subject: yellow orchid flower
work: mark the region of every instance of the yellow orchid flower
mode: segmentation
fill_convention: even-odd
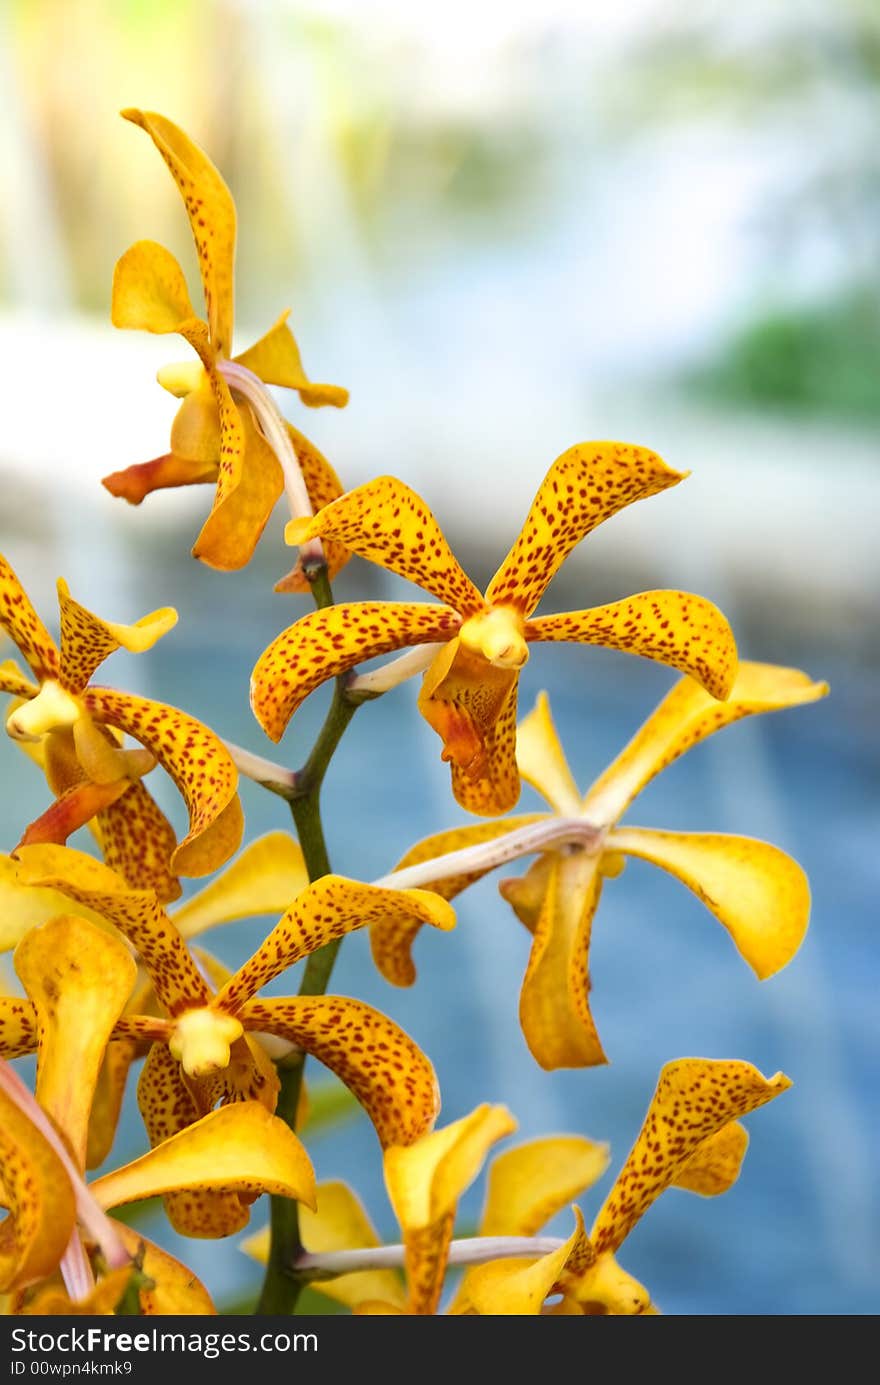
[[[500,863],[528,853],[542,853],[523,878],[503,881],[500,890],[534,938],[520,999],[520,1019],[529,1049],[545,1069],[589,1066],[607,1061],[589,1008],[589,949],[592,924],[605,879],[619,874],[626,856],[638,856],[670,872],[696,893],[729,932],[736,948],[762,980],[784,967],[799,948],[808,923],[810,894],[802,867],[777,847],[750,838],[716,833],[669,832],[617,825],[632,800],[662,769],[698,742],[744,716],[800,705],[823,697],[829,689],[796,669],[742,662],[727,701],[717,702],[690,677],[679,681],[624,750],[582,798],[565,760],[544,693],[517,731],[517,760],[521,775],[545,796],[555,815],[520,816],[436,834],[409,850],[383,884],[426,884],[450,899]],[[382,921],[371,929],[373,959],[392,984],[410,985],[416,977],[410,950],[418,930]]]
[[[163,607],[129,626],[105,621],[74,601],[64,580],[58,582],[61,634],[60,651],[41,621],[9,563],[0,554],[0,626],[8,632],[34,676],[26,677],[12,661],[0,665],[0,690],[16,698],[6,723],[7,733],[16,740],[39,745],[40,758],[57,802],[25,832],[24,842],[62,842],[78,828],[95,818],[105,859],[133,883],[154,888],[164,900],[175,898],[181,891],[175,875],[202,876],[215,870],[237,850],[243,831],[243,817],[237,790],[238,772],[224,745],[205,725],[178,709],[131,694],[91,684],[99,664],[118,648],[143,653],[177,623],[177,612]],[[158,762],[172,776],[189,810],[189,833],[178,846],[171,826],[140,780]],[[120,745],[121,733],[130,734],[143,749],[127,750]]]
[[[274,1067],[255,1035],[273,1035],[316,1057],[334,1072],[366,1109],[383,1145],[411,1143],[433,1125],[439,1102],[435,1073],[427,1057],[398,1026],[367,1004],[341,996],[257,997],[260,989],[290,966],[329,942],[388,914],[444,928],[454,926],[452,907],[431,891],[392,891],[329,875],[304,888],[252,956],[215,991],[153,892],[131,890],[123,879],[100,862],[65,846],[26,846],[19,851],[23,880],[61,893],[110,919],[138,952],[151,979],[158,1013],[119,1013],[109,1038],[150,1046],[138,1088],[139,1105],[153,1146],[200,1119],[218,1103],[253,1099],[274,1111],[279,1084]],[[189,1197],[166,1201],[171,1222],[186,1234],[225,1235],[247,1223],[238,1200]],[[0,997],[0,1053],[10,1057],[32,1049],[36,1020],[34,1010],[17,998]],[[27,933],[15,953],[16,962],[33,948],[53,955],[52,921]],[[119,1058],[115,1095],[108,1107],[118,1109],[118,1085],[127,1071],[124,1052]],[[82,918],[80,928],[102,937],[100,930]]]
[[[206,320],[200,319],[192,306],[181,266],[163,246],[151,241],[138,241],[119,260],[114,274],[111,315],[114,326],[162,334],[179,333],[194,349],[200,362],[160,370],[159,383],[183,400],[172,427],[170,453],[110,475],[102,483],[113,494],[137,505],[155,489],[202,483],[216,483],[214,504],[192,551],[209,566],[231,571],[247,564],[284,485],[301,487],[296,513],[306,513],[341,494],[342,487],[332,467],[308,440],[280,417],[263,385],[275,385],[295,390],[305,406],[346,405],[348,392],[340,387],[313,383],[306,375],[285,311],[263,337],[241,355],[231,356],[233,325],[233,271],[236,229],[235,205],[228,188],[209,158],[174,123],[159,114],[132,109],[121,114],[149,134],[181,192],[195,242],[205,303]],[[302,571],[297,569],[279,584],[283,590],[307,590]],[[336,544],[327,555],[332,576],[350,556]],[[289,457],[293,474],[285,474],[284,465]]]
[[[648,1291],[616,1263],[615,1255],[634,1226],[663,1191],[672,1185],[710,1197],[725,1192],[737,1178],[749,1139],[738,1118],[776,1098],[792,1085],[781,1072],[766,1080],[753,1065],[735,1060],[681,1059],[664,1066],[641,1131],[588,1235],[577,1207],[575,1229],[568,1241],[539,1259],[514,1258],[492,1261],[470,1269],[463,1287],[469,1309],[483,1315],[540,1314],[549,1296],[562,1292],[563,1304],[553,1310],[591,1315],[638,1315],[655,1312]]]
[[[730,626],[718,609],[704,598],[677,591],[650,591],[594,609],[534,618],[534,612],[554,575],[573,548],[603,521],[635,501],[655,494],[684,479],[652,452],[625,444],[600,442],[575,445],[554,462],[537,493],[522,530],[483,596],[460,568],[427,504],[399,480],[386,475],[339,498],[311,518],[289,523],[286,537],[296,543],[329,538],[421,586],[442,603],[348,602],[309,614],[279,635],[258,660],[252,678],[252,708],[263,729],[277,742],[298,705],[319,684],[374,656],[409,646],[427,646],[420,668],[427,668],[419,699],[421,713],[444,741],[443,758],[451,762],[453,791],[458,802],[477,815],[492,816],[515,806],[521,788],[515,757],[517,683],[532,641],[569,641],[602,645],[655,659],[694,676],[714,698],[726,698],[735,675],[736,649]],[[406,665],[406,676],[419,669],[418,659]]]

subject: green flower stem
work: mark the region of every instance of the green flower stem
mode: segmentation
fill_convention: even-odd
[[[331,872],[321,818],[320,794],[324,776],[340,740],[363,697],[351,697],[347,691],[347,680],[341,676],[336,682],[332,703],[311,754],[289,787],[269,786],[288,800],[311,882]],[[292,1268],[303,1250],[299,1229],[298,1204],[294,1199],[272,1196],[270,1200],[270,1248],[265,1277],[256,1312],[260,1314],[294,1314],[297,1301],[307,1279]],[[278,1075],[281,1083],[276,1114],[295,1130],[303,1083],[305,1054],[297,1051],[278,1063]],[[322,995],[326,990],[341,942],[338,938],[309,956],[299,987],[299,995]],[[317,608],[321,609],[334,603],[325,565],[316,571],[308,574]]]

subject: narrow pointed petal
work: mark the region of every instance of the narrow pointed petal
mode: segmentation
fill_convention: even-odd
[[[120,329],[141,330],[156,334],[167,334],[180,331],[182,326],[198,319],[190,299],[183,271],[174,256],[160,244],[149,240],[141,240],[132,245],[118,260],[114,270],[111,305],[112,324]]]
[[[177,624],[177,611],[169,607],[154,611],[131,625],[108,622],[90,612],[71,597],[66,581],[59,579],[57,584],[61,621],[61,659],[59,680],[66,689],[75,694],[83,690],[100,664],[117,649],[122,648],[135,653],[147,651],[165,634]]]
[[[250,1002],[240,1014],[247,1030],[276,1034],[316,1057],[336,1074],[368,1112],[383,1146],[409,1145],[431,1128],[439,1110],[439,1091],[433,1065],[412,1039],[386,1016],[359,1001],[337,996],[301,996],[288,999],[268,999]]]
[[[135,961],[122,941],[78,916],[60,916],[29,932],[15,951],[16,972],[36,1010],[39,1032],[36,1099],[65,1137],[79,1168],[84,1168],[90,1111],[102,1060],[114,1026],[133,990],[137,972]]]
[[[464,617],[486,609],[480,593],[458,564],[434,516],[422,498],[394,476],[382,476],[347,493],[321,510],[303,529],[302,538],[326,537],[338,540],[352,551],[413,582]]]
[[[526,640],[575,642],[599,645],[650,658],[692,676],[715,698],[726,699],[736,676],[737,658],[735,641],[728,621],[713,603],[690,593],[660,590],[640,593],[608,605],[587,610],[543,617],[526,622]]]
[[[154,112],[126,109],[122,114],[149,134],[166,163],[184,200],[198,256],[212,343],[217,352],[228,356],[231,351],[233,320],[233,275],[236,229],[235,207],[230,191],[213,163],[173,122]]]
[[[558,856],[551,869],[520,997],[520,1020],[529,1050],[545,1071],[563,1067],[589,1067],[607,1062],[592,1016],[589,1003],[589,950],[592,922],[599,900],[602,882],[598,858],[580,852],[567,856]]]
[[[676,1179],[702,1143],[729,1122],[773,1100],[792,1085],[782,1072],[767,1079],[752,1065],[740,1060],[680,1059],[665,1065],[639,1136],[593,1226],[592,1237],[597,1253],[616,1251],[650,1205]]]
[[[534,500],[522,530],[486,591],[487,602],[513,606],[530,616],[556,572],[574,547],[602,522],[635,501],[651,496],[681,481],[687,475],[670,469],[659,456],[649,450],[614,441],[577,444],[559,457],[548,472]]]
[[[579,816],[582,811],[582,800],[565,757],[552,717],[546,692],[541,692],[532,711],[518,724],[516,736],[516,758],[521,777],[539,792],[557,813],[564,816]]]
[[[8,660],[0,664],[0,693],[9,694],[16,698],[28,700],[37,695],[40,687],[23,674],[14,661]]]
[[[174,912],[174,922],[182,937],[189,939],[221,923],[265,915],[277,915],[285,911],[310,882],[299,843],[290,833],[278,831],[267,834],[248,845],[222,875],[184,903]]]
[[[546,1299],[553,1291],[569,1260],[586,1238],[582,1215],[575,1207],[576,1229],[563,1245],[533,1262],[522,1259],[501,1260],[474,1267],[468,1273],[468,1294],[473,1310],[482,1315],[539,1315]]]
[[[95,1199],[104,1210],[161,1193],[211,1189],[250,1197],[267,1192],[315,1205],[315,1183],[312,1165],[300,1141],[281,1120],[269,1114],[260,1103],[246,1101],[215,1110],[133,1162],[96,1180],[90,1187]]]
[[[159,902],[164,904],[177,899],[181,893],[180,883],[170,866],[177,847],[177,838],[173,827],[141,780],[133,781],[122,795],[97,815],[101,849],[106,865],[123,877],[131,888],[138,890],[153,890]]]
[[[386,1187],[404,1236],[409,1312],[422,1315],[435,1313],[442,1288],[458,1199],[477,1176],[492,1145],[514,1131],[517,1123],[504,1107],[481,1105],[468,1116],[423,1138],[407,1148],[396,1146],[386,1150],[384,1163]]]
[[[496,667],[455,639],[439,652],[427,670],[418,699],[419,710],[444,742],[442,758],[452,764],[452,788],[457,801],[468,810],[482,816],[498,816],[516,805],[521,789],[515,754],[518,669]]]
[[[810,895],[808,879],[799,864],[777,847],[755,839],[723,834],[666,832],[626,827],[613,831],[606,840],[607,848],[653,862],[686,884],[714,914],[730,934],[738,951],[762,980],[776,973],[792,959],[803,941],[809,921]]]
[[[809,703],[825,696],[829,690],[826,682],[815,682],[799,670],[753,662],[739,663],[736,679],[727,701],[719,702],[690,678],[681,679],[663,700],[623,751],[592,786],[584,801],[584,812],[596,821],[609,824],[617,821],[634,798],[655,776],[687,750],[722,728],[744,717]]]
[[[455,635],[460,621],[454,609],[425,603],[355,602],[339,604],[307,615],[279,635],[259,658],[251,677],[251,706],[258,721],[272,741],[280,740],[292,715],[309,693],[324,682],[377,655],[418,644],[447,641]]]
[[[160,456],[147,462],[134,464],[103,477],[101,483],[108,492],[116,498],[124,499],[131,505],[140,505],[146,496],[157,490],[216,482],[218,468],[217,461],[211,462],[195,461],[177,455],[172,452]]]
[[[286,428],[297,458],[313,512],[316,513],[343,494],[344,488],[334,469],[313,443],[287,422]],[[323,544],[328,571],[328,579],[332,582],[352,556],[351,551],[336,540],[325,540]],[[310,587],[300,559],[289,573],[278,581],[273,589],[277,592],[309,593]]]
[[[233,359],[250,370],[266,383],[297,391],[303,404],[309,407],[331,406],[344,408],[349,398],[349,391],[341,387],[313,382],[305,373],[298,345],[287,323],[290,309],[282,313],[269,331],[248,349]]]
[[[153,980],[159,1000],[173,1017],[186,1008],[208,1004],[208,989],[176,928],[150,891],[132,891],[122,878],[102,863],[70,848],[51,846],[22,847],[19,855],[22,881],[58,890],[69,898],[85,904],[114,923],[138,951]]]
[[[534,935],[544,910],[551,876],[556,868],[556,855],[549,851],[539,855],[523,876],[505,878],[499,882],[499,893],[510,905],[520,922]]]
[[[85,1162],[85,1169],[98,1168],[109,1155],[114,1142],[130,1067],[138,1053],[138,1042],[130,1038],[113,1038],[107,1045],[98,1074],[89,1118]]]
[[[283,471],[274,452],[256,426],[249,407],[234,408],[238,426],[233,426],[233,416],[225,410],[225,400],[220,416],[224,421],[217,491],[213,507],[194,545],[193,555],[213,568],[223,571],[239,570],[249,562],[275,505],[283,490]],[[234,458],[234,466],[227,450],[231,446],[242,449]],[[226,389],[225,382],[218,376],[217,381]]]
[[[436,893],[425,890],[396,890],[379,887],[334,875],[327,875],[314,882],[294,901],[286,913],[249,960],[244,964],[219,993],[215,1003],[232,1015],[263,986],[286,968],[337,938],[381,919],[404,922],[417,920],[445,930],[455,927],[455,914],[451,906]]]
[[[34,609],[15,573],[5,558],[0,554],[0,628],[8,633],[38,681],[58,677],[60,659],[57,647]]]
[[[609,1146],[578,1136],[551,1136],[530,1141],[503,1152],[494,1158],[489,1168],[486,1199],[479,1232],[480,1236],[533,1236],[557,1214],[598,1181],[609,1165]]]
[[[717,1196],[727,1191],[737,1181],[748,1146],[749,1136],[745,1128],[737,1121],[732,1121],[702,1142],[695,1152],[679,1171],[672,1186],[704,1196]]]
[[[6,1293],[47,1277],[57,1269],[75,1227],[76,1206],[73,1188],[59,1157],[8,1093],[0,1086],[0,1204],[9,1210],[0,1227],[0,1292]]]
[[[304,1247],[311,1253],[325,1253],[338,1250],[375,1247],[381,1243],[364,1208],[354,1191],[342,1182],[330,1182],[317,1185],[317,1210],[302,1209],[300,1213],[300,1229]],[[331,1280],[314,1282],[312,1288],[352,1308],[367,1301],[381,1300],[402,1311],[406,1303],[406,1294],[401,1276],[392,1269],[379,1269],[340,1276]]]
[[[390,983],[399,986],[411,986],[416,978],[416,970],[412,955],[412,947],[423,923],[417,919],[384,918],[374,923],[369,931],[373,959],[379,971]],[[435,834],[421,841],[408,851],[394,867],[395,871],[468,847],[492,841],[508,833],[542,819],[543,815],[520,815],[499,821],[476,823]],[[429,889],[444,899],[451,900],[467,887],[483,877],[487,870],[478,869],[433,881]]]
[[[143,1273],[153,1284],[152,1288],[143,1287],[140,1292],[141,1313],[145,1316],[167,1316],[171,1315],[202,1316],[214,1315],[216,1310],[205,1287],[189,1268],[170,1254],[141,1235],[138,1230],[114,1220],[114,1224],[126,1248],[132,1256],[143,1250]]]
[[[21,863],[6,856],[0,854],[0,952],[11,950],[32,927],[46,922],[55,915],[69,912],[69,897],[60,891],[49,888],[36,888],[23,877]],[[103,922],[100,916],[91,911],[85,911],[91,922]]]
[[[31,1001],[15,996],[1,995],[0,1000],[0,1058],[9,1060],[36,1051],[38,1040],[37,1013]]]
[[[176,873],[199,876],[216,871],[239,846],[244,824],[237,792],[238,771],[221,741],[205,725],[174,707],[113,690],[93,687],[85,691],[82,701],[97,720],[126,732],[149,749],[176,782],[189,810],[190,831],[175,852],[171,864]]]
[[[53,802],[45,812],[28,824],[17,847],[45,844],[65,845],[70,836],[110,807],[126,793],[132,783],[129,779],[121,778],[113,782],[103,783],[83,782],[69,789]]]

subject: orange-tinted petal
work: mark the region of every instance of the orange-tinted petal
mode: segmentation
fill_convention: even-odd
[[[364,1106],[374,1125],[382,1145],[409,1145],[432,1127],[441,1102],[434,1069],[428,1058],[402,1029],[378,1011],[358,1001],[338,996],[300,996],[291,998],[250,1001],[239,1016],[249,1030],[275,1034],[290,1041],[329,1067]]]
[[[344,489],[334,469],[312,442],[287,422],[286,428],[297,458],[313,512],[316,513],[341,495]],[[352,556],[350,550],[336,540],[325,540],[323,544],[328,580],[333,581]],[[278,592],[307,593],[311,588],[299,559],[291,572],[276,583],[274,590]]]
[[[54,642],[36,613],[15,573],[5,558],[0,554],[0,629],[6,630],[37,679],[57,678],[59,669],[59,654]]]
[[[233,320],[233,274],[236,227],[235,205],[228,188],[213,163],[174,123],[157,113],[128,108],[122,114],[149,134],[166,163],[184,200],[198,256],[212,343],[218,354],[229,355],[231,351]]]
[[[61,659],[59,681],[69,692],[78,693],[83,690],[100,664],[119,647],[135,653],[147,651],[178,622],[177,612],[169,607],[159,609],[140,619],[131,626],[104,621],[71,598],[66,581],[59,579],[57,584],[61,621]]]
[[[424,890],[397,890],[384,888],[328,874],[316,881],[300,894],[254,954],[235,974],[217,996],[215,1003],[232,1015],[263,986],[286,968],[335,939],[380,919],[405,922],[417,920],[445,930],[454,927],[455,917],[452,907],[436,893]]]
[[[602,878],[597,857],[579,852],[564,856],[557,855],[550,870],[520,999],[520,1022],[531,1053],[544,1069],[591,1066],[607,1062],[589,1007],[589,950],[592,922],[601,892]]]
[[[223,436],[217,494],[210,514],[205,522],[193,548],[193,555],[212,567],[224,571],[238,570],[249,561],[283,488],[282,468],[272,449],[255,424],[250,409],[243,406],[236,409],[240,430],[236,429],[233,439]],[[229,459],[226,449],[230,446],[241,447],[240,466],[237,455],[234,469],[227,470]],[[232,418],[221,409],[221,418]]]
[[[238,847],[243,830],[241,808],[236,792],[238,776],[235,765],[221,741],[206,726],[178,709],[130,694],[102,688],[87,688],[82,699],[97,720],[127,732],[152,752],[175,781],[189,809],[190,831],[173,856],[172,869],[184,875],[205,875],[219,868]]]
[[[810,895],[808,879],[799,864],[777,847],[755,839],[723,834],[666,832],[624,827],[611,832],[605,841],[608,849],[648,860],[674,875],[692,890],[715,915],[731,935],[737,949],[760,979],[765,979],[787,965],[802,943],[809,921]]]
[[[191,938],[216,925],[235,920],[282,913],[310,883],[299,842],[288,832],[276,831],[267,834],[249,844],[223,873],[175,911],[174,921],[183,938]]]
[[[137,973],[136,963],[122,941],[78,916],[59,916],[26,934],[15,953],[15,969],[36,1011],[39,1033],[36,1099],[63,1133],[79,1168],[84,1169],[89,1115],[103,1057],[115,1023],[131,993]]]
[[[385,918],[371,925],[370,940],[373,959],[378,969],[392,985],[411,986],[416,978],[416,970],[412,955],[412,947],[423,923],[416,919],[406,920]],[[544,815],[519,815],[499,821],[477,823],[435,834],[421,841],[407,852],[394,867],[395,871],[430,860],[461,849],[490,841],[541,819]],[[431,885],[431,891],[450,901],[471,884],[482,878],[486,870],[478,869],[470,872],[436,880]]]
[[[14,996],[1,995],[0,1000],[0,1058],[10,1059],[36,1051],[38,1040],[37,1015],[32,1001]]]
[[[513,605],[528,616],[535,610],[548,584],[572,549],[594,528],[627,505],[677,484],[686,475],[670,469],[659,456],[648,450],[614,441],[577,444],[559,457],[548,472],[534,500],[520,534],[489,585],[485,598],[492,604]]]
[[[736,679],[727,701],[718,702],[690,678],[681,679],[666,696],[623,751],[592,786],[584,801],[584,811],[593,821],[609,824],[618,820],[628,805],[648,782],[687,750],[718,730],[744,717],[812,702],[828,694],[828,684],[813,681],[802,671],[766,664],[745,662],[739,664]]]
[[[617,1250],[632,1228],[662,1191],[676,1180],[701,1143],[735,1119],[774,1099],[792,1084],[781,1072],[766,1080],[753,1065],[737,1060],[694,1059],[681,1059],[665,1065],[641,1131],[593,1227],[592,1237],[597,1253]]]
[[[133,505],[140,505],[147,495],[157,490],[214,482],[217,476],[218,462],[207,462],[190,460],[172,453],[167,453],[147,462],[132,465],[103,477],[101,483],[110,494]]]
[[[10,1210],[0,1226],[0,1293],[15,1290],[46,1277],[57,1269],[74,1229],[76,1212],[74,1189],[58,1156],[13,1099],[0,1087],[0,1204]]]
[[[478,590],[460,567],[431,511],[419,496],[395,477],[382,476],[347,493],[324,508],[310,522],[298,521],[296,542],[315,537],[337,539],[352,551],[415,583],[463,616],[485,610],[485,604]]]
[[[125,794],[131,786],[131,780],[123,778],[114,782],[98,784],[87,781],[70,788],[51,804],[47,810],[27,826],[19,842],[19,847],[41,844],[51,844],[64,845],[71,835],[111,806]]]
[[[702,1142],[695,1152],[679,1171],[674,1181],[674,1186],[703,1196],[717,1196],[727,1191],[738,1178],[743,1160],[747,1151],[749,1140],[748,1132],[738,1121],[732,1121]]]
[[[102,863],[80,852],[57,846],[23,847],[19,854],[22,881],[56,889],[70,898],[87,905],[113,922],[135,947],[149,971],[161,1002],[173,1017],[186,1008],[207,1004],[209,997],[208,989],[182,939],[151,891],[136,891],[129,888],[123,879]]]
[[[313,382],[308,378],[303,367],[299,347],[287,323],[290,309],[282,313],[269,331],[248,349],[233,359],[250,370],[266,383],[297,391],[303,404],[313,408],[328,405],[343,407],[348,403],[349,392],[341,387]]]
[[[445,606],[388,602],[343,603],[308,614],[279,635],[259,658],[251,678],[251,706],[259,723],[273,741],[280,741],[289,720],[307,695],[322,683],[375,656],[412,645],[446,641],[454,635],[460,622],[456,612]]]
[[[654,659],[694,677],[713,697],[724,699],[729,695],[736,675],[737,658],[735,641],[727,620],[714,604],[699,596],[684,592],[660,590],[640,593],[602,607],[538,618],[526,623],[526,640],[576,642],[599,645]]]
[[[173,827],[141,780],[132,781],[122,795],[97,815],[101,849],[106,864],[120,875],[133,889],[154,891],[160,903],[167,903],[180,897],[181,886],[170,865],[177,847],[177,838]]]

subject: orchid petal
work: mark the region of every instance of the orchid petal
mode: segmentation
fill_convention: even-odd
[[[78,1167],[84,1168],[90,1110],[103,1057],[114,1026],[133,989],[137,971],[135,961],[120,939],[72,914],[55,918],[29,932],[16,949],[14,967],[36,1011],[39,1033],[36,1099],[64,1134]]]
[[[300,996],[287,999],[269,998],[248,1003],[241,1012],[241,1020],[249,1030],[275,1034],[305,1050],[331,1069],[364,1107],[373,1122],[382,1145],[409,1145],[431,1128],[439,1110],[439,1092],[434,1068],[424,1053],[400,1027],[378,1011],[358,1001],[338,996]]]
[[[9,1292],[45,1278],[57,1269],[75,1227],[76,1209],[74,1190],[60,1158],[7,1091],[0,1085],[0,1203],[10,1211],[0,1226],[0,1292]]]
[[[674,875],[692,890],[728,930],[737,949],[761,980],[775,974],[791,960],[802,943],[809,922],[810,894],[808,879],[799,864],[777,847],[756,839],[724,834],[667,832],[625,827],[608,834],[606,848],[649,861]]]
[[[0,1057],[7,1060],[35,1052],[38,1044],[37,1013],[31,1001],[14,996],[1,995],[0,1000]]]
[[[98,1168],[111,1152],[121,1112],[123,1098],[130,1068],[138,1053],[138,1043],[135,1039],[114,1037],[107,1045],[99,1070],[89,1117],[85,1158],[85,1169]]]
[[[132,465],[103,477],[101,483],[112,496],[126,500],[131,505],[140,505],[148,494],[158,490],[212,482],[216,481],[218,468],[216,463],[192,461],[169,452],[147,462]]]
[[[189,809],[190,831],[177,848],[170,864],[179,874],[201,876],[218,869],[237,849],[243,830],[243,818],[236,790],[238,775],[231,757],[219,739],[206,726],[178,709],[130,694],[102,688],[87,688],[82,701],[97,720],[127,732],[152,752],[175,781]]]
[[[562,749],[550,710],[549,700],[545,692],[541,692],[533,709],[517,726],[516,755],[520,776],[539,792],[556,812],[563,816],[579,816],[582,811],[581,797]]]
[[[133,1257],[140,1252],[143,1256],[142,1269],[146,1280],[152,1282],[152,1287],[143,1286],[140,1291],[140,1307],[142,1316],[207,1316],[216,1314],[216,1310],[205,1287],[189,1268],[166,1251],[141,1235],[139,1231],[122,1223],[113,1222],[126,1248]]]
[[[731,1121],[702,1142],[694,1153],[680,1169],[672,1186],[704,1196],[717,1196],[727,1191],[738,1178],[749,1143],[748,1132],[738,1121]]]
[[[34,845],[47,844],[64,845],[70,836],[112,805],[127,792],[131,781],[122,778],[110,783],[94,783],[88,780],[69,789],[58,798],[38,817],[25,828],[17,848]]]
[[[597,1252],[616,1251],[650,1205],[678,1177],[701,1144],[729,1122],[774,1099],[792,1085],[782,1072],[767,1079],[752,1065],[740,1060],[680,1059],[665,1065],[639,1136],[594,1223],[592,1238]]]
[[[191,938],[219,924],[235,920],[282,913],[310,882],[299,843],[289,833],[278,831],[267,834],[248,845],[223,874],[178,908],[174,914],[174,922],[183,938]]]
[[[224,397],[220,410],[222,436],[217,491],[212,509],[194,545],[193,555],[210,566],[222,571],[238,570],[248,563],[284,486],[282,468],[274,452],[255,424],[250,408],[232,406],[235,416],[229,412]],[[216,383],[226,389],[225,383],[218,375]],[[240,449],[230,458],[229,447]]]
[[[494,1158],[489,1168],[486,1199],[478,1233],[482,1236],[532,1236],[575,1198],[593,1186],[608,1168],[609,1146],[578,1136],[551,1136],[530,1141],[503,1152]]]
[[[118,329],[141,330],[161,335],[179,332],[198,320],[190,299],[185,277],[177,260],[165,247],[151,240],[141,240],[132,245],[118,260],[114,269],[111,303],[111,321]]]
[[[510,1259],[492,1262],[472,1268],[467,1275],[469,1300],[476,1312],[482,1315],[538,1315],[546,1298],[552,1293],[568,1262],[586,1239],[582,1216],[578,1208],[574,1208],[576,1223],[575,1230],[564,1244],[533,1262],[523,1259]]]
[[[344,408],[349,398],[349,391],[341,387],[311,382],[303,367],[299,347],[287,323],[291,310],[285,310],[267,332],[249,348],[234,358],[237,363],[247,368],[267,384],[295,390],[299,394],[301,402],[308,407],[320,407],[326,405]]]
[[[334,469],[313,443],[287,422],[286,428],[297,459],[313,513],[316,513],[343,494],[344,489]],[[334,540],[326,540],[323,545],[328,579],[332,582],[352,556],[351,551],[344,545]],[[309,593],[310,585],[300,558],[292,570],[275,584],[275,592]]]
[[[455,914],[451,906],[436,893],[425,890],[397,890],[378,887],[336,875],[326,875],[315,881],[295,899],[283,917],[252,956],[235,974],[218,995],[215,1003],[232,1015],[263,986],[286,968],[335,939],[380,919],[405,922],[419,920],[444,930],[454,928]]]
[[[645,449],[614,442],[581,443],[567,450],[553,463],[536,495],[521,532],[487,588],[486,600],[493,605],[512,605],[528,616],[535,610],[551,580],[573,548],[600,523],[633,502],[655,494],[681,481],[687,475],[670,469],[657,454]]]
[[[725,700],[733,686],[737,663],[736,645],[729,623],[715,605],[704,598],[690,593],[660,590],[640,593],[602,607],[537,618],[526,623],[526,640],[576,642],[599,645],[650,658],[693,676],[714,697]]]
[[[130,625],[108,622],[96,616],[72,598],[66,582],[59,578],[57,586],[61,618],[61,657],[59,679],[63,687],[75,694],[83,690],[100,664],[119,647],[135,653],[147,651],[178,622],[177,611],[167,606],[153,612]]]
[[[305,698],[322,683],[379,654],[422,643],[445,642],[455,634],[460,621],[456,612],[448,607],[423,603],[373,602],[342,603],[310,613],[280,634],[258,659],[251,678],[251,704],[254,714],[269,738],[279,742],[290,719]]]
[[[69,897],[60,891],[49,888],[36,888],[22,878],[22,868],[19,862],[0,854],[0,952],[13,949],[29,929],[45,922],[55,915],[69,912]],[[91,911],[86,911],[87,917],[93,922],[104,923],[99,915]]]
[[[49,678],[57,678],[60,660],[57,647],[34,609],[15,573],[5,558],[0,554],[0,628],[8,633],[39,682]]]
[[[812,681],[808,675],[798,670],[768,664],[741,662],[728,699],[720,703],[689,677],[678,681],[623,751],[593,785],[584,799],[584,812],[595,821],[608,824],[616,822],[639,792],[662,770],[690,748],[726,726],[746,716],[787,708],[814,701],[828,694],[828,683]]]
[[[37,695],[39,687],[23,674],[16,664],[11,659],[0,664],[0,693],[9,694],[16,698],[28,700]]]
[[[142,782],[137,780],[130,784],[126,791],[108,807],[97,814],[101,850],[106,864],[120,875],[132,889],[154,891],[160,903],[167,903],[177,899],[181,892],[180,883],[170,867],[177,847],[177,838],[173,827]]]

